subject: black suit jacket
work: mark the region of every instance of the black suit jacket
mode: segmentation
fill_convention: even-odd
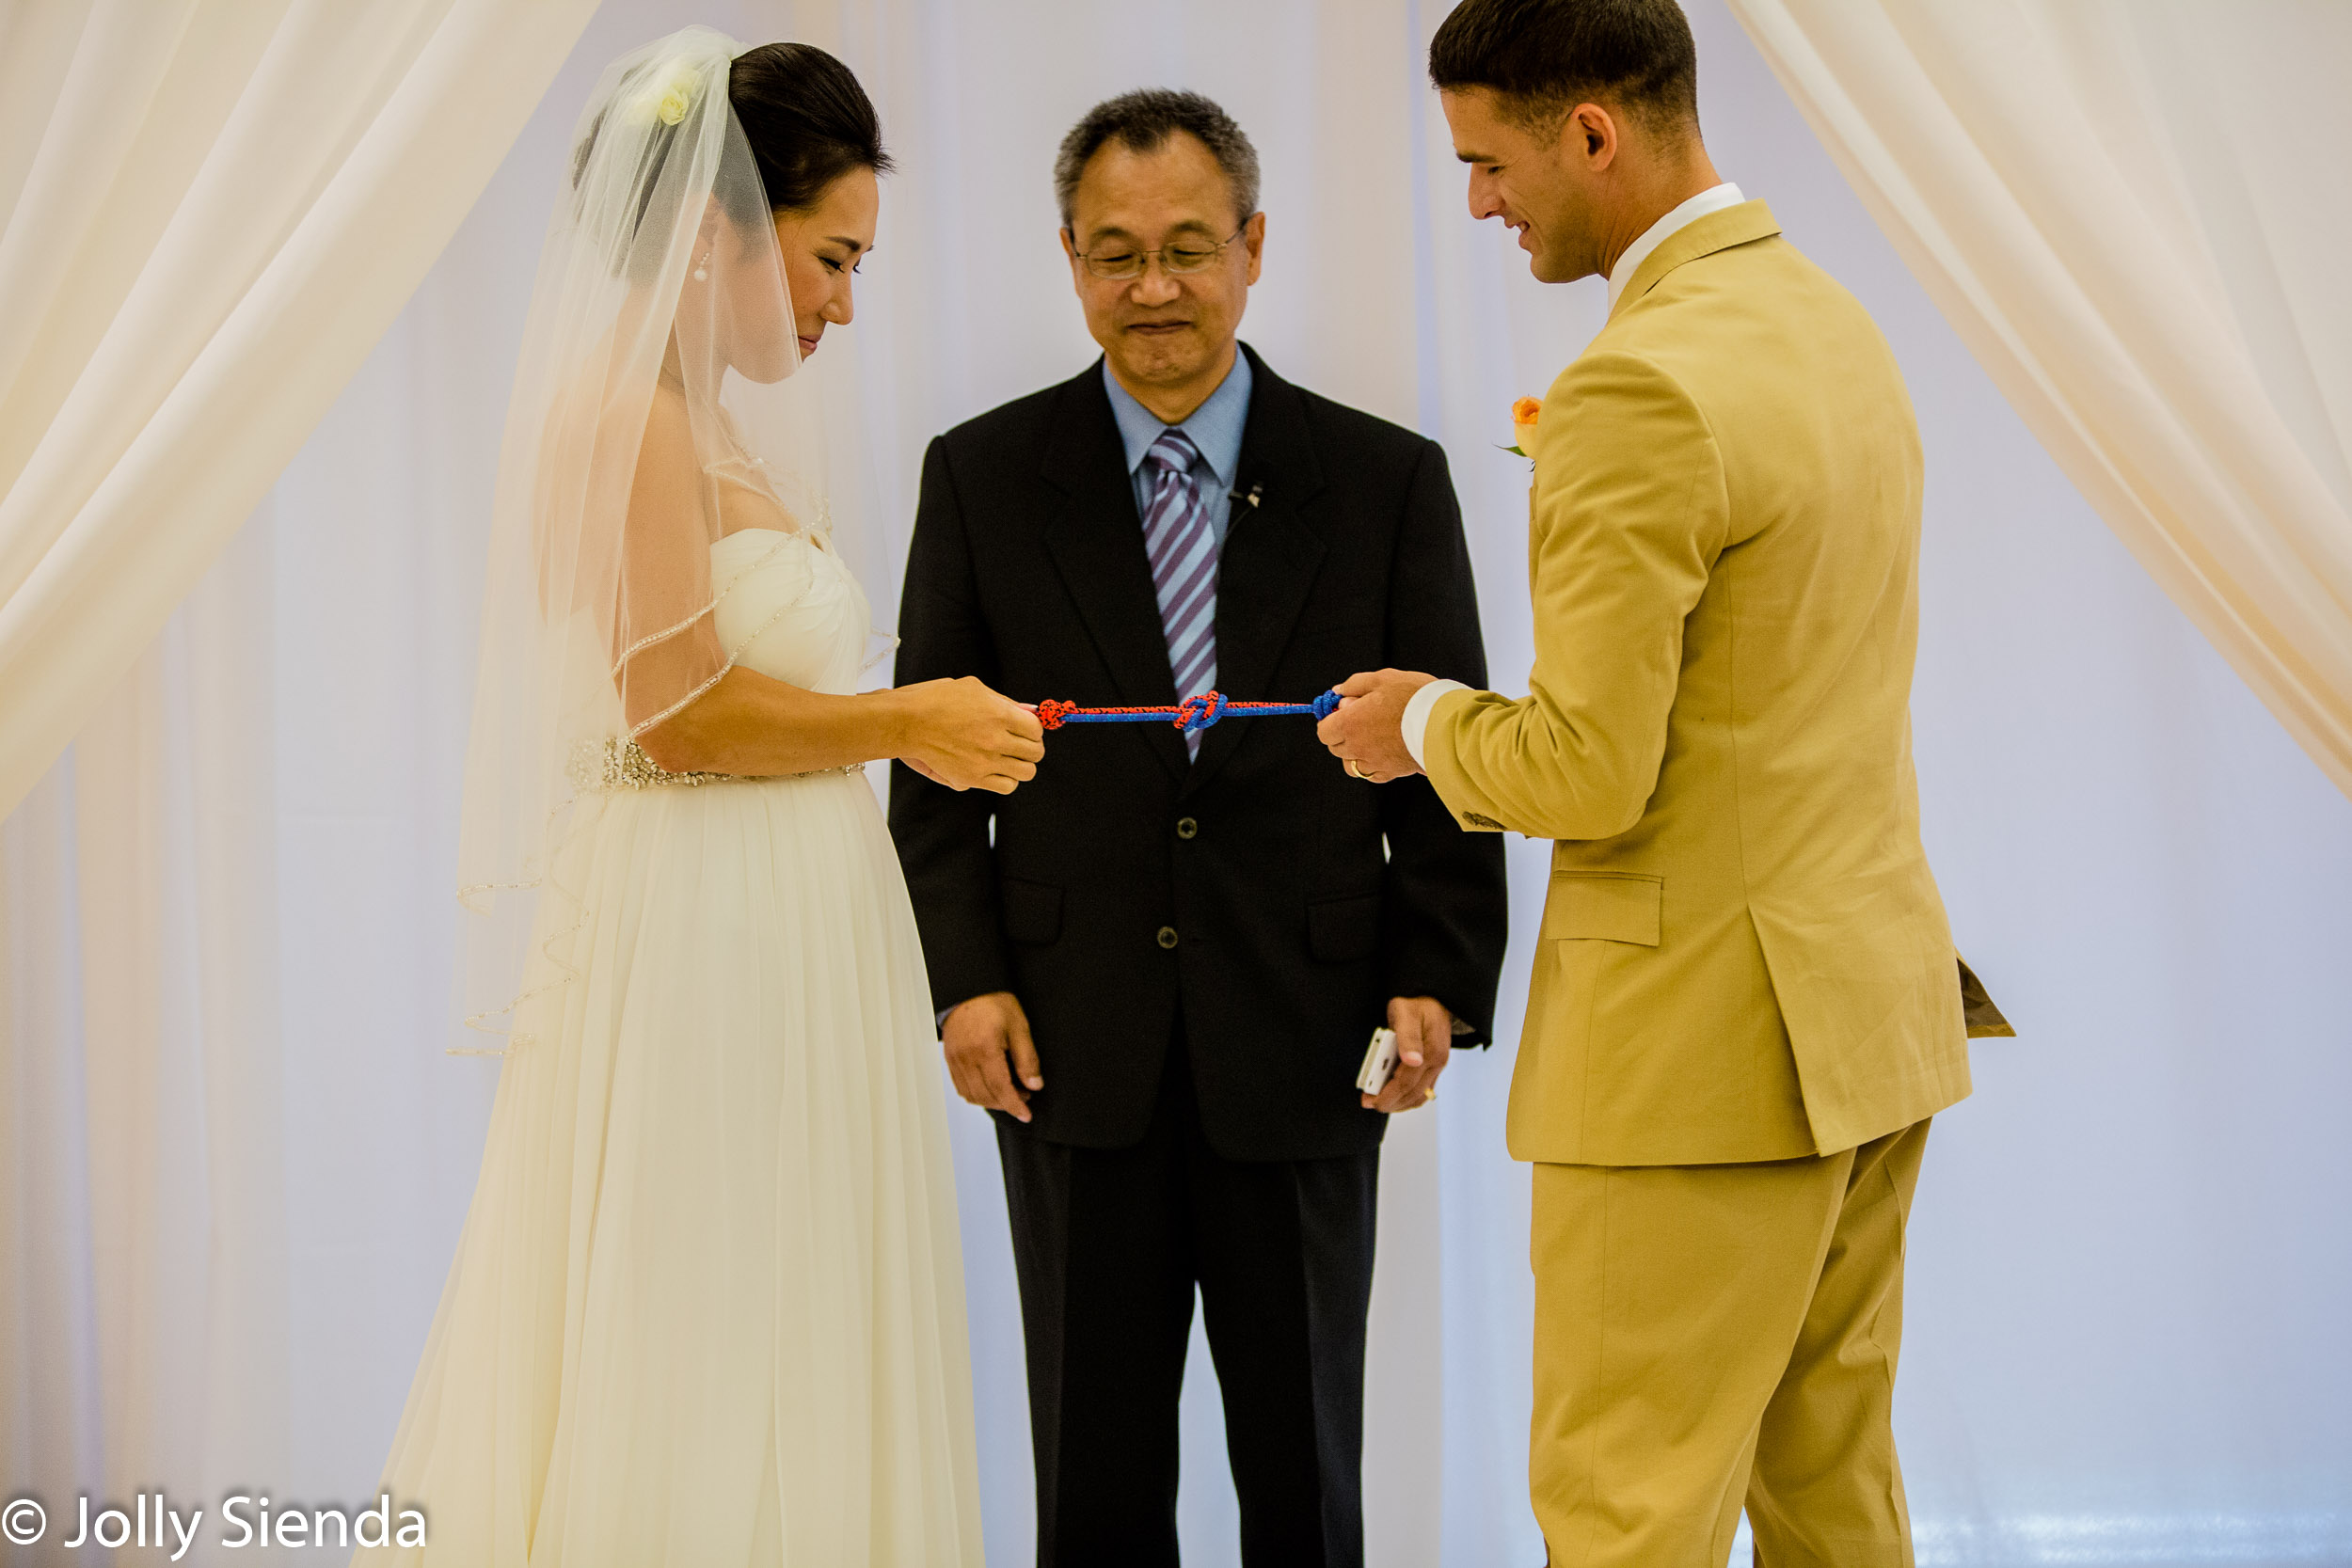
[[[1461,832],[1423,778],[1375,786],[1348,778],[1303,717],[1228,720],[1207,731],[1196,763],[1172,724],[1077,725],[1052,732],[1037,778],[1009,796],[953,792],[895,765],[889,811],[939,1007],[998,990],[1017,993],[1031,1022],[1046,1086],[1032,1098],[1032,1135],[1080,1147],[1120,1148],[1143,1135],[1180,1006],[1204,1131],[1217,1152],[1238,1160],[1327,1159],[1374,1148],[1387,1118],[1360,1107],[1353,1079],[1391,995],[1434,995],[1486,1040],[1506,938],[1503,854],[1500,836]],[[898,683],[972,674],[1024,703],[1054,696],[1087,705],[1171,705],[1177,698],[1125,456],[1098,362],[1069,382],[996,408],[936,438],[927,455],[899,621]],[[1218,688],[1234,700],[1303,702],[1359,671],[1394,665],[1486,685],[1471,570],[1442,450],[1426,438],[1284,383],[1252,352],[1253,388],[1235,488],[1239,494],[1221,557],[1216,625]]]

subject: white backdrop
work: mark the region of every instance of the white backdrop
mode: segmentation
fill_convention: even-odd
[[[839,388],[848,498],[902,535],[922,443],[938,428],[1078,369],[1092,354],[1057,254],[1047,169],[1060,131],[1098,96],[1151,82],[1219,97],[1257,139],[1266,166],[1269,261],[1244,331],[1283,374],[1444,438],[1469,518],[1497,680],[1510,689],[1527,667],[1522,468],[1499,451],[1512,397],[1540,390],[1599,325],[1602,287],[1538,288],[1497,231],[1473,228],[1421,63],[1437,0],[1221,0],[1149,9],[1059,0],[713,4],[610,0],[427,284],[225,560],[70,757],[0,831],[0,1487],[214,1495],[234,1476],[283,1500],[364,1497],[389,1441],[470,1190],[495,1065],[443,1057],[455,805],[489,475],[532,263],[570,122],[596,70],[625,47],[689,20],[834,46],[868,81],[899,159],[853,325],[815,363]],[[1931,472],[1916,724],[1929,842],[1963,943],[2024,1036],[1977,1048],[1978,1095],[1938,1125],[1916,1212],[1899,1425],[1924,1562],[1994,1563],[2352,1562],[2352,1354],[2344,1332],[2352,1148],[2340,1132],[2352,1069],[2342,975],[2352,927],[2352,810],[2149,581],[2044,456],[1900,265],[1718,0],[1692,0],[1714,160],[1875,312],[1918,403]],[[1523,1499],[1526,1175],[1501,1152],[1509,1048],[1458,1061],[1442,1100],[1391,1145],[1373,1374],[1375,1476],[1423,1466],[1424,1484],[1376,1483],[1376,1562],[1534,1563],[1542,1554]],[[1025,1562],[1032,1538],[1015,1299],[992,1145],[978,1112],[956,1114],[993,1562]],[[1191,1561],[1233,1561],[1214,1400],[1189,1386],[1184,1515]],[[1502,1006],[1517,1017],[1543,851],[1515,844],[1516,955]],[[122,1345],[100,1331],[109,1300],[162,1295],[172,1332]],[[124,1017],[119,978],[146,964],[166,976],[156,1002]],[[1419,1334],[1440,1335],[1442,1382],[1409,1366]],[[878,606],[895,598],[895,554],[866,563]]]

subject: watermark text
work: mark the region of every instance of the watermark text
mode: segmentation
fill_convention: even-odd
[[[274,1505],[268,1497],[235,1494],[223,1497],[217,1510],[217,1544],[224,1549],[257,1547],[415,1547],[426,1544],[426,1518],[421,1509],[396,1507],[389,1494],[381,1494],[371,1507]],[[89,1545],[109,1549],[130,1546],[168,1548],[170,1561],[180,1561],[202,1532],[208,1511],[200,1505],[179,1506],[161,1491],[137,1493],[127,1507],[113,1500],[79,1497],[71,1510],[60,1510],[56,1545],[69,1550]],[[37,1545],[51,1534],[49,1509],[37,1497],[24,1495],[0,1507],[0,1540],[18,1546]]]

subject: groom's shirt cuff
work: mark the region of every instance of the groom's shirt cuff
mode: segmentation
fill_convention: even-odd
[[[1472,689],[1457,680],[1437,679],[1422,686],[1408,702],[1401,721],[1403,742],[1415,764],[1425,770],[1424,744],[1425,733],[1431,713],[1438,701],[1451,691]]]

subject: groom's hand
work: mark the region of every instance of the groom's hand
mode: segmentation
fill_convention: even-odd
[[[1430,674],[1390,670],[1356,674],[1334,689],[1342,699],[1339,708],[1318,725],[1317,736],[1353,776],[1375,784],[1422,772],[1403,742],[1402,722],[1406,707],[1416,691],[1436,678]]]
[[[985,1109],[1001,1110],[1025,1123],[1032,1119],[1027,1105],[1028,1093],[1043,1088],[1041,1067],[1023,1007],[1011,991],[982,994],[960,1005],[949,1012],[942,1026],[943,1049],[956,1089],[964,1100]]]
[[[1391,1114],[1419,1108],[1434,1097],[1436,1083],[1450,1058],[1454,1019],[1446,1007],[1434,997],[1393,997],[1388,1005],[1387,1024],[1398,1037],[1399,1063],[1379,1096],[1362,1095],[1363,1107]]]

